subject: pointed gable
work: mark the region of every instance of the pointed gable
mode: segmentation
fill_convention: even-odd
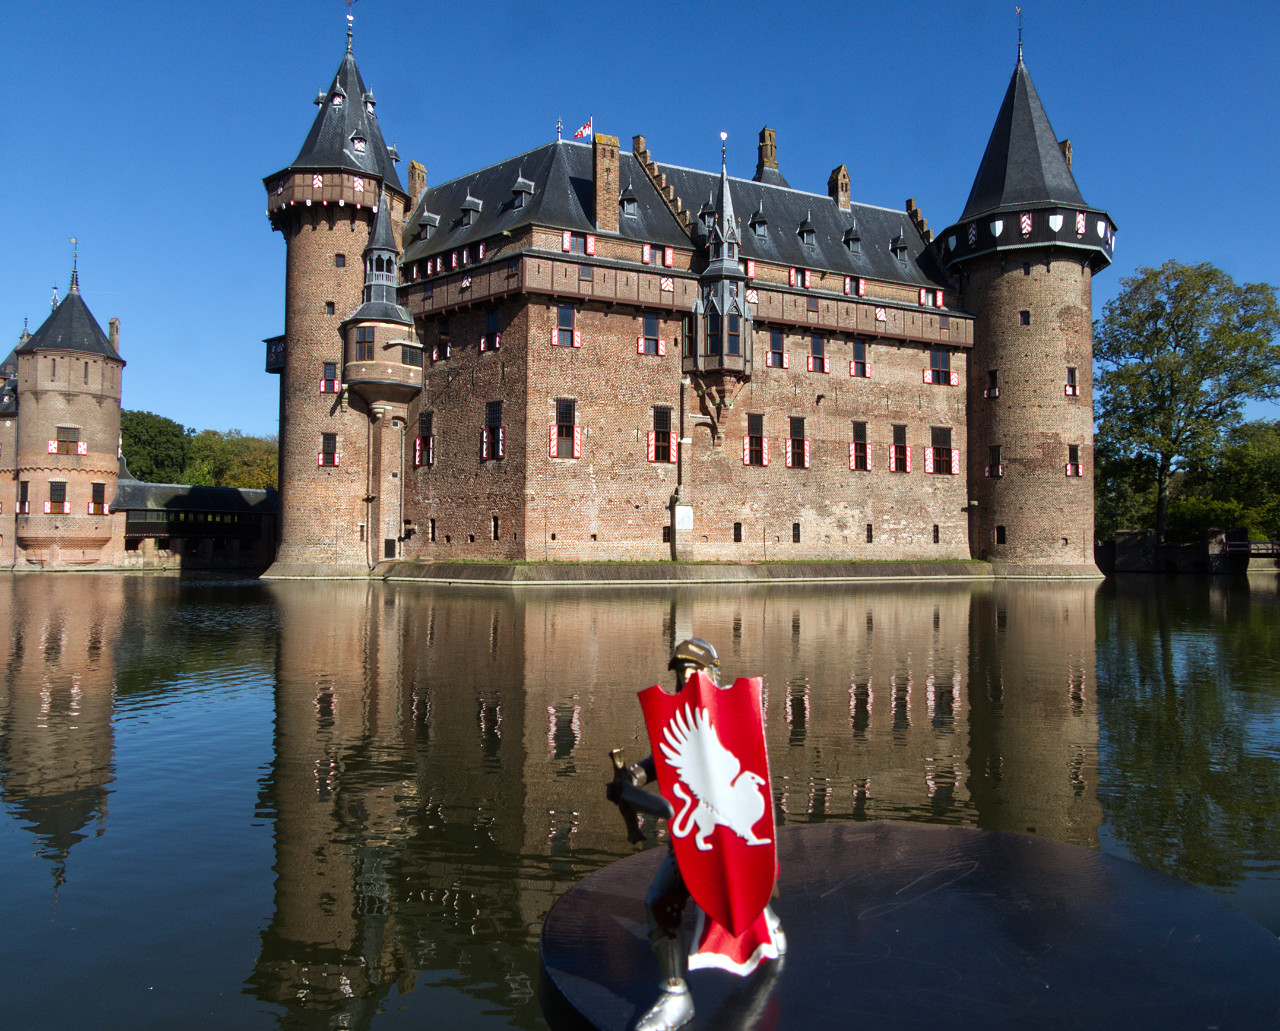
[[[960,221],[999,211],[1055,205],[1086,207],[1026,68],[1019,57]]]
[[[395,168],[394,155],[385,143],[374,112],[375,98],[366,88],[349,45],[331,85],[315,99],[320,109],[297,157],[290,168],[339,169],[381,177],[384,183],[401,192],[403,188]]]

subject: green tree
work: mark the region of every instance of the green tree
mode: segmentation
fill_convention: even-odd
[[[189,432],[179,423],[151,412],[124,410],[121,414],[121,450],[133,475],[144,482],[179,483],[187,463]]]
[[[247,436],[235,429],[224,432],[214,430],[203,430],[191,437],[185,482],[195,485],[256,489],[273,488],[277,486],[277,438]]]
[[[1219,504],[1237,503],[1243,511],[1239,525],[1246,526],[1252,539],[1280,539],[1280,421],[1259,420],[1243,424],[1226,435],[1209,463],[1192,469],[1185,480],[1188,493]]]
[[[1239,424],[1246,400],[1280,398],[1280,346],[1274,339],[1280,327],[1280,313],[1274,288],[1265,284],[1237,285],[1230,276],[1210,264],[1188,266],[1170,260],[1158,269],[1143,268],[1121,281],[1122,293],[1106,304],[1095,328],[1095,354],[1100,369],[1098,442],[1117,456],[1127,456],[1148,468],[1155,484],[1155,528],[1162,540],[1166,531],[1171,477],[1189,465],[1207,461],[1225,430]]]

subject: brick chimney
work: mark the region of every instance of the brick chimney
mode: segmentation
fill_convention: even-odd
[[[619,228],[619,138],[596,133],[593,139],[594,151],[595,215],[597,231],[604,233],[616,233]]]
[[[109,321],[109,331],[108,335],[110,344],[117,354],[119,353],[119,317],[112,317]]]
[[[850,193],[850,178],[846,165],[843,164],[832,170],[828,183],[828,194],[838,205],[841,210],[846,211],[851,210]]]
[[[758,161],[756,175],[757,180],[765,169],[778,170],[776,149],[775,134],[771,128],[765,127],[760,132],[758,150]]]

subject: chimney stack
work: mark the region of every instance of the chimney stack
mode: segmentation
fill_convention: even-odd
[[[835,200],[839,208],[844,211],[851,211],[850,190],[850,178],[846,165],[843,164],[832,170],[828,183],[828,190],[830,198]]]
[[[109,343],[118,355],[119,352],[119,317],[112,317],[109,321]]]
[[[604,233],[617,233],[619,228],[619,138],[596,133],[593,138],[595,197],[595,218],[597,231]]]
[[[767,169],[778,170],[776,150],[775,133],[771,128],[765,127],[760,132],[758,150],[758,160],[756,178],[758,180],[762,172]]]
[[[417,201],[426,187],[425,167],[417,161],[411,161],[408,168],[407,181],[409,200],[411,207]]]

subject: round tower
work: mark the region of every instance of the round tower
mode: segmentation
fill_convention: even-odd
[[[119,474],[120,411],[122,371],[125,364],[118,353],[118,322],[112,318],[110,335],[104,333],[80,295],[77,270],[72,270],[70,290],[43,324],[16,347],[16,405],[15,477],[17,481],[14,566],[88,566],[103,560],[113,536],[110,506],[115,497]]]
[[[348,28],[347,49],[329,88],[314,99],[320,110],[296,159],[286,169],[265,178],[271,226],[282,233],[286,242],[285,333],[268,344],[267,371],[280,374],[279,453],[279,541],[275,566],[266,575],[286,575],[321,566],[332,572],[366,573],[374,561],[370,543],[377,536],[367,482],[370,469],[369,409],[346,389],[343,325],[362,303],[365,283],[361,257],[369,243],[376,218],[386,215],[393,244],[404,221],[406,198],[394,165],[399,157],[385,143],[376,119],[374,95],[366,88],[354,58]]]
[[[1021,52],[961,219],[938,237],[941,260],[958,281],[962,303],[974,316],[974,346],[968,361],[968,469],[972,556],[991,560],[1000,572],[1033,575],[1095,576],[1092,378],[1092,274],[1111,263],[1116,227],[1106,212],[1087,206],[1072,175],[1069,143],[1057,141],[1022,59]]]

